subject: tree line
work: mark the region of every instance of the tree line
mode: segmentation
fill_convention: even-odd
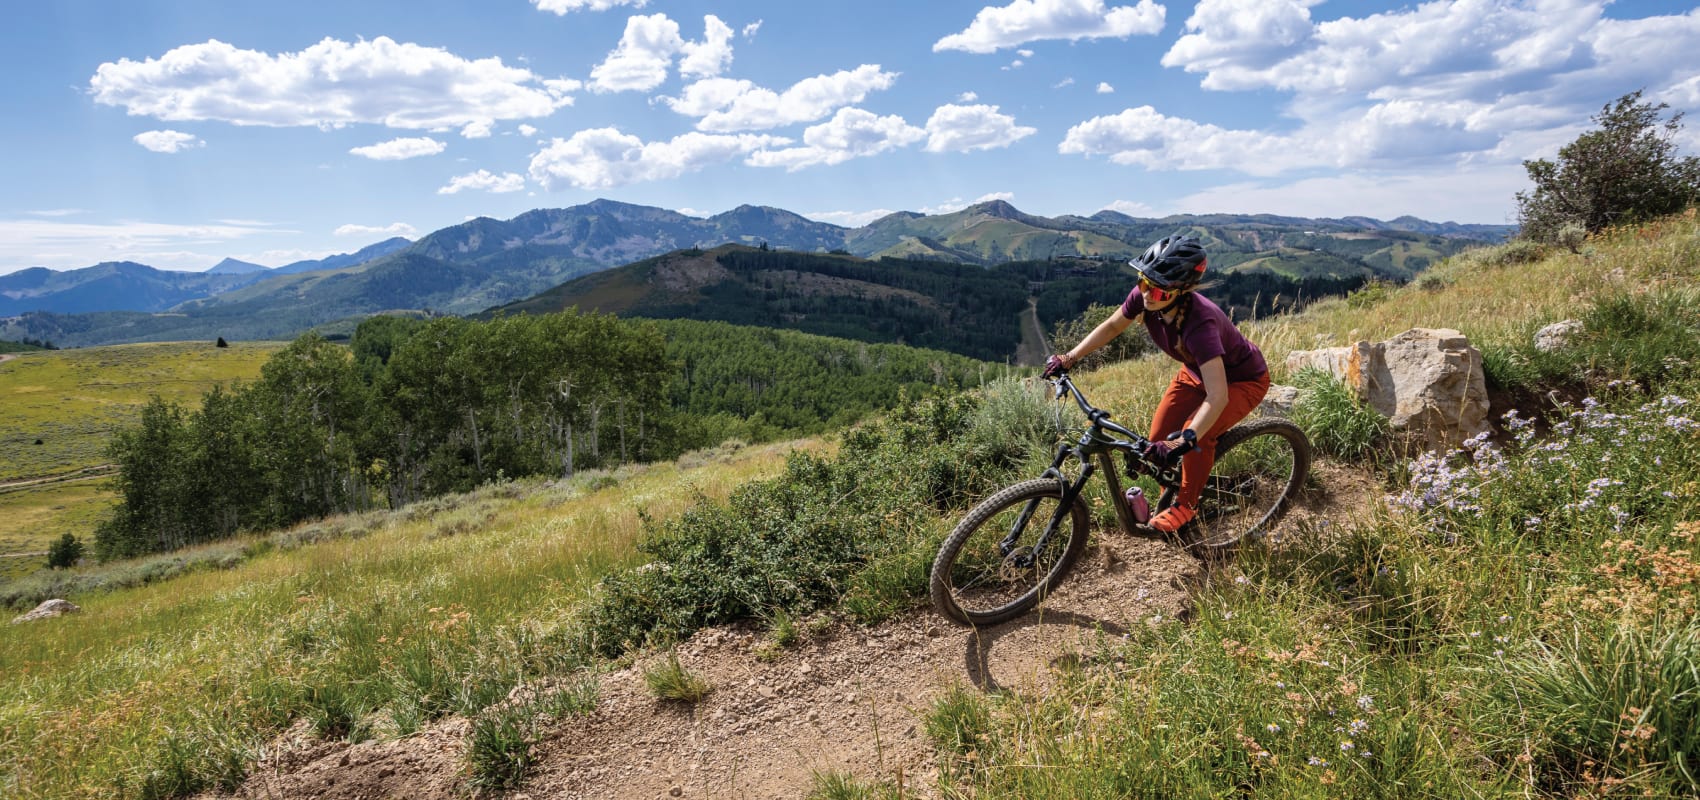
[[[663,459],[733,438],[759,440],[819,432],[934,389],[955,390],[989,378],[1000,368],[951,354],[706,322],[622,320],[607,315],[567,313],[490,319],[374,317],[362,322],[346,347],[309,332],[270,358],[253,384],[212,389],[194,410],[155,398],[144,408],[138,423],[118,432],[110,446],[120,504],[95,533],[95,552],[103,560],[161,551],[332,514],[391,507],[501,479],[533,475],[571,476],[576,470]]]

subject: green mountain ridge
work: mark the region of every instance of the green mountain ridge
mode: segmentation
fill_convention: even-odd
[[[1440,257],[1510,232],[1509,227],[1425,223],[1404,217],[1389,224],[1367,219],[1313,220],[1265,215],[1209,215],[1140,219],[1113,212],[1051,218],[1028,214],[998,199],[946,214],[894,213],[856,229],[816,222],[780,208],[746,205],[703,219],[656,207],[598,200],[570,208],[532,210],[506,221],[483,217],[427,234],[415,242],[359,264],[292,274],[275,271],[233,277],[247,281],[204,296],[174,297],[176,305],[137,308],[155,315],[113,314],[91,319],[66,318],[73,309],[47,309],[56,313],[30,313],[14,304],[0,326],[0,335],[49,339],[72,346],[222,336],[230,340],[275,337],[388,310],[466,314],[527,298],[578,277],[676,251],[738,244],[809,253],[843,252],[866,258],[894,258],[981,266],[1072,257],[1124,260],[1140,253],[1153,239],[1181,230],[1200,236],[1212,250],[1212,266],[1224,270],[1252,261],[1290,279],[1360,276],[1404,281]]]

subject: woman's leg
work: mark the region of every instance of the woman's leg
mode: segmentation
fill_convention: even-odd
[[[1229,400],[1226,407],[1208,433],[1200,433],[1196,450],[1182,458],[1182,484],[1178,503],[1191,508],[1196,507],[1214,463],[1217,443],[1221,435],[1245,418],[1261,401],[1268,391],[1270,381],[1267,373],[1257,380],[1229,383]],[[1202,398],[1203,389],[1200,385],[1198,390]],[[1189,380],[1191,375],[1182,370]]]
[[[1266,374],[1256,380],[1230,383],[1228,403],[1210,431],[1200,433],[1196,449],[1182,458],[1182,486],[1176,505],[1155,517],[1151,524],[1160,530],[1172,533],[1191,519],[1214,463],[1217,443],[1221,435],[1247,416],[1261,401],[1268,391],[1270,380]],[[1150,438],[1159,441],[1182,428],[1207,397],[1202,383],[1184,368],[1176,374],[1153,416]]]
[[[1204,402],[1206,395],[1202,383],[1183,367],[1173,378],[1154,412],[1149,435],[1150,440],[1160,441],[1183,428],[1186,422]]]

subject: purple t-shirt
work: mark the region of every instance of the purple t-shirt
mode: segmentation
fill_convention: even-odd
[[[1218,356],[1222,357],[1227,379],[1230,383],[1258,379],[1268,371],[1262,352],[1237,330],[1224,311],[1202,295],[1188,293],[1179,302],[1190,303],[1179,330],[1167,323],[1156,313],[1145,314],[1144,323],[1154,343],[1164,352],[1184,365],[1190,373],[1202,380],[1198,366]],[[1142,291],[1136,287],[1130,293],[1121,308],[1122,314],[1129,319],[1137,318],[1145,309]]]

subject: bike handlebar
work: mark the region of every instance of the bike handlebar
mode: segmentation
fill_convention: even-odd
[[[1104,428],[1132,439],[1137,443],[1149,444],[1149,439],[1111,421],[1110,413],[1092,406],[1071,380],[1066,370],[1059,372],[1057,378],[1051,382],[1057,387],[1057,395],[1059,399],[1065,394],[1071,394],[1079,407],[1093,425]]]
[[[1110,421],[1110,413],[1091,405],[1069,377],[1067,370],[1060,370],[1052,382],[1056,387],[1058,400],[1065,394],[1071,394],[1076,402],[1093,426],[1105,429],[1133,440],[1134,449],[1141,457],[1145,457],[1153,442],[1146,437]],[[1180,457],[1197,448],[1193,442],[1183,440],[1170,446],[1165,455],[1171,466]]]

